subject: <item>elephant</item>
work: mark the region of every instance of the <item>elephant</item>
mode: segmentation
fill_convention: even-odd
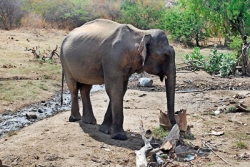
[[[62,68],[62,92],[63,90],[63,81],[65,77],[71,96],[71,113],[68,121],[72,122],[82,120],[83,123],[90,124],[96,124],[96,120],[94,116],[90,99],[90,91],[93,84],[104,84],[106,92],[109,98],[109,103],[102,123],[99,127],[99,131],[107,134],[111,134],[111,139],[122,140],[126,140],[127,136],[123,128],[124,115],[123,112],[123,99],[127,89],[129,78],[132,74],[145,72],[159,77],[162,82],[165,78],[167,105],[169,119],[172,125],[176,123],[174,115],[175,86],[176,82],[175,51],[169,42],[164,31],[159,29],[141,30],[129,24],[121,24],[110,20],[102,19],[97,19],[86,23],[81,26],[74,29],[66,36],[61,45],[60,57]],[[80,91],[83,107],[82,118],[79,111],[78,96],[78,91]]]

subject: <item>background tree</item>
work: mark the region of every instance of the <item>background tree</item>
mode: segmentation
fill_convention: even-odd
[[[23,14],[21,10],[22,0],[1,0],[0,3],[0,27],[6,30],[8,30],[12,28],[16,27],[20,25],[20,20]]]
[[[121,13],[120,14],[120,9],[121,5],[123,2],[123,0],[93,0],[93,6],[94,12],[97,12],[100,17],[108,19],[113,20],[113,21],[118,19],[119,18]]]
[[[225,1],[217,0],[206,0],[202,1],[198,0],[180,0],[180,3],[185,6],[187,6],[186,10],[196,11],[206,22],[206,28],[212,36],[221,36],[225,37],[225,41],[224,44],[227,45],[229,40],[229,37],[233,35],[234,36],[240,34],[242,38],[247,33],[248,36],[250,32],[248,27],[250,27],[250,4],[249,0],[223,0]]]
[[[204,19],[195,11],[186,9],[183,5],[179,4],[179,5],[171,9],[167,10],[161,19],[161,24],[160,28],[164,30],[169,31],[172,38],[176,41],[181,42],[188,46],[189,46],[193,45],[193,41],[195,41],[196,45],[197,46],[201,45],[198,43],[205,40],[207,36],[206,28]]]
[[[95,14],[96,13],[92,12],[93,7],[93,3],[92,0],[24,0],[23,10],[27,12],[33,12],[40,15],[44,18],[46,22],[53,24],[56,24],[61,28],[67,27],[71,29],[78,26],[82,25],[82,24],[95,18]]]
[[[123,23],[129,23],[137,27],[137,28],[144,29],[156,28],[160,26],[160,22],[159,21],[165,11],[165,8],[164,1],[158,0],[159,1],[141,0],[125,0],[123,4],[121,6],[121,17],[117,20]]]

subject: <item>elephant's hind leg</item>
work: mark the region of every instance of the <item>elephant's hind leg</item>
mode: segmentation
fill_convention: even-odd
[[[82,121],[83,123],[92,124],[96,124],[96,120],[94,116],[91,103],[90,98],[90,91],[92,87],[92,85],[82,84],[80,84],[79,87],[82,99],[83,109]]]
[[[112,123],[112,115],[111,102],[109,102],[108,108],[105,115],[103,123],[100,125],[99,130],[100,131],[104,133],[109,134],[111,133]]]
[[[78,94],[78,86],[76,81],[70,77],[71,76],[67,74],[69,73],[65,73],[65,75],[67,83],[71,96],[71,114],[69,118],[69,122],[75,122],[81,120],[81,116],[79,111]]]
[[[72,103],[71,106],[71,114],[69,118],[69,122],[75,122],[81,120],[81,116],[79,110],[78,95],[78,89],[73,89],[75,90],[70,90],[71,95],[71,99]]]

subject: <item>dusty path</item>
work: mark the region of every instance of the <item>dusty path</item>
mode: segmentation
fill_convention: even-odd
[[[159,126],[158,119],[159,110],[166,110],[166,105],[165,92],[132,90],[127,91],[124,100],[124,113],[125,117],[124,124],[124,128],[130,138],[126,141],[116,141],[109,138],[111,137],[98,131],[98,127],[102,122],[104,114],[108,105],[108,97],[104,91],[93,93],[91,96],[94,113],[97,119],[97,125],[87,125],[80,122],[73,123],[67,122],[70,112],[66,111],[47,119],[38,122],[22,129],[12,136],[0,139],[0,157],[4,165],[26,167],[32,166],[33,167],[67,167],[100,166],[135,166],[135,157],[134,150],[140,149],[143,143],[139,134],[139,121],[143,119],[144,129],[153,129]],[[176,93],[176,110],[186,108],[188,113],[188,124],[194,125],[192,132],[197,139],[191,141],[193,144],[201,146],[202,141],[206,141],[210,140],[219,147],[217,153],[234,166],[247,166],[250,161],[244,160],[238,160],[234,158],[237,153],[240,154],[245,152],[249,152],[249,148],[238,149],[240,148],[234,148],[235,141],[240,140],[245,142],[248,147],[250,146],[250,137],[245,133],[250,131],[250,121],[248,113],[232,113],[228,114],[222,113],[216,116],[212,116],[206,112],[223,103],[222,100],[231,99],[237,93],[245,95],[250,91],[230,91],[226,90],[222,91],[216,91],[185,93]],[[209,156],[210,161],[199,159],[195,160],[193,163],[199,166],[229,166],[211,153]],[[220,128],[225,131],[225,135],[217,137],[213,136],[204,136],[203,133]],[[155,85],[161,87],[165,84],[159,82],[158,78],[154,78]],[[247,96],[244,100],[248,105],[250,100]],[[177,78],[185,77],[187,74],[181,74]],[[190,165],[190,163],[182,163],[183,167]],[[236,121],[245,123],[246,125],[236,123]],[[241,135],[241,138],[234,137]]]

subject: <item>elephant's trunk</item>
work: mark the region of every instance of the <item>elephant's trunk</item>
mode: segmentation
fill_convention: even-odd
[[[171,52],[170,60],[169,58],[169,63],[166,74],[167,74],[167,78],[165,79],[166,93],[167,103],[167,107],[169,119],[172,125],[176,124],[175,115],[174,104],[175,106],[175,94],[176,76],[175,58],[175,54],[173,49]]]

